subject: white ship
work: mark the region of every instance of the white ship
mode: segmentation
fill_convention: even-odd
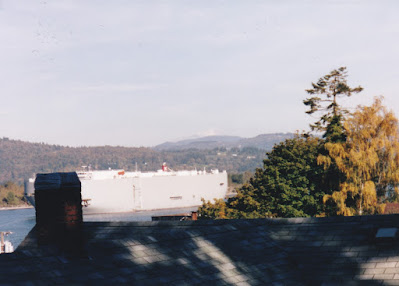
[[[214,198],[225,198],[227,191],[227,175],[226,171],[220,172],[214,169],[210,172],[193,170],[194,171],[172,171],[167,169],[166,165],[163,165],[162,169],[155,172],[126,172],[122,169],[118,170],[107,170],[95,171],[87,170],[77,172],[81,185],[83,212],[87,214],[94,213],[108,213],[178,208],[191,207],[203,205],[201,199],[213,201]],[[28,200],[34,203],[34,179],[29,179],[25,185],[25,193]]]

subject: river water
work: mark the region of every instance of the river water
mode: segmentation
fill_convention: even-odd
[[[28,209],[2,210],[0,210],[0,231],[10,231],[13,233],[5,237],[5,239],[10,241],[13,245],[15,249],[21,243],[28,233],[33,227],[35,224],[35,211],[32,207]]]
[[[29,232],[34,226],[36,222],[35,219],[35,209],[32,208],[28,209],[0,210],[0,231],[10,231],[13,233],[5,237],[5,239],[10,241],[13,245],[15,250],[24,239]],[[164,210],[146,211],[132,212],[108,214],[92,214],[83,216],[83,221],[151,221],[152,216],[168,215],[186,213],[197,210],[197,207],[188,207],[190,208],[170,209]]]

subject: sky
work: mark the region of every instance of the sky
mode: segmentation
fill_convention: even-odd
[[[358,104],[369,105],[375,96],[383,95],[385,105],[399,117],[399,44],[399,1],[233,1],[202,0],[198,1],[104,1],[0,0],[0,137],[68,146],[150,146],[197,136],[226,135],[253,137],[260,134],[309,130],[309,124],[317,119],[306,114],[303,100],[308,97],[306,90],[322,76],[342,66],[348,67],[348,84],[353,87],[361,85],[365,91],[339,102],[353,110]]]

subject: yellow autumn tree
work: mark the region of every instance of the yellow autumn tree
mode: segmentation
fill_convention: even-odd
[[[371,106],[358,106],[357,110],[345,121],[344,126],[346,134],[346,142],[338,143],[326,143],[325,147],[329,151],[329,156],[318,156],[318,163],[323,164],[327,167],[334,161],[340,171],[344,173],[346,177],[346,181],[340,185],[340,190],[333,192],[333,194],[324,197],[324,201],[331,200],[337,205],[337,215],[356,215],[369,214],[378,212],[383,208],[382,204],[382,199],[388,193],[395,189],[399,182],[399,144],[398,121],[392,111],[388,111],[382,104],[382,97],[376,98]]]

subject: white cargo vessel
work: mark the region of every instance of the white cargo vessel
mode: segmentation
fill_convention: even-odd
[[[165,165],[162,169],[155,172],[126,172],[122,170],[80,171],[77,173],[81,183],[83,212],[88,214],[93,213],[108,213],[179,208],[198,206],[202,204],[201,198],[212,201],[215,198],[225,198],[227,191],[227,175],[226,171],[220,172],[214,169],[210,172],[193,170],[193,171],[169,171]],[[25,192],[29,200],[33,202],[34,183],[34,179],[29,179],[25,186]]]

